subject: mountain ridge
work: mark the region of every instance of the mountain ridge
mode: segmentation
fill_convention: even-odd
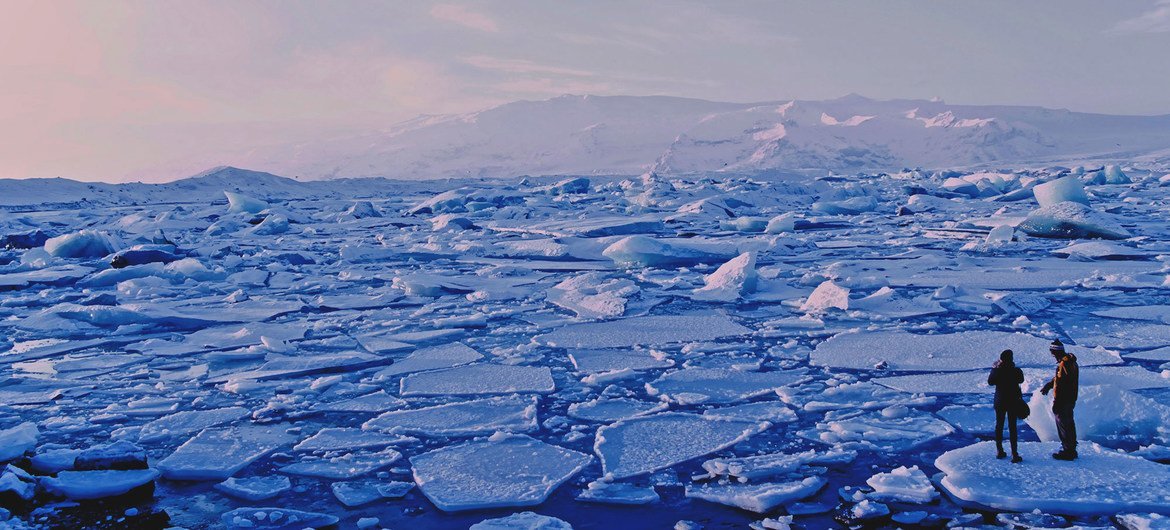
[[[1105,115],[1018,105],[952,105],[940,100],[876,100],[853,94],[834,99],[733,103],[669,96],[560,96],[542,101],[521,100],[467,114],[420,117],[389,128],[356,135],[254,150],[230,163],[311,179],[377,176],[400,179],[511,177],[523,175],[633,175],[652,170],[667,173],[794,171],[817,170],[840,173],[894,171],[905,167],[972,168],[1081,160],[1118,162],[1170,148],[1170,115],[1150,116]]]

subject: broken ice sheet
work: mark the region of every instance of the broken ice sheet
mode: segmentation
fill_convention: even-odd
[[[421,371],[455,367],[477,361],[483,358],[482,354],[459,342],[423,348],[416,350],[406,357],[383,369],[374,374],[374,379],[381,379]]]
[[[337,480],[346,480],[358,477],[389,466],[401,458],[401,454],[391,449],[386,449],[376,453],[364,453],[360,452],[348,453],[339,456],[303,458],[301,461],[281,467],[279,471],[286,474]]]
[[[257,476],[239,479],[232,477],[220,483],[215,485],[215,489],[230,496],[252,502],[269,499],[291,490],[292,486],[288,477],[276,475]]]
[[[410,374],[401,380],[400,396],[502,394],[522,392],[543,393],[551,393],[556,389],[549,367],[520,366],[484,363],[453,368]]]
[[[173,453],[156,464],[166,478],[173,480],[222,480],[230,477],[253,462],[282,446],[294,442],[294,437],[285,433],[283,427],[266,427],[251,425],[245,425],[224,429],[206,429],[176,449]]]
[[[354,413],[379,413],[406,406],[407,402],[403,399],[387,394],[383,389],[372,393],[348,399],[330,402],[316,403],[312,405],[312,410],[319,412]]]
[[[415,481],[424,495],[443,511],[454,511],[500,507],[529,506],[542,503],[556,487],[576,474],[592,461],[592,456],[545,443],[523,435],[503,436],[444,447],[410,458]]]
[[[668,315],[638,317],[595,323],[585,323],[565,326],[535,338],[538,343],[560,348],[607,348],[630,347],[638,345],[660,345],[699,341],[708,341],[750,334],[749,329],[736,323],[725,315],[717,314]]]
[[[571,404],[568,409],[568,416],[573,418],[597,422],[611,422],[619,420],[648,414],[664,410],[669,406],[665,403],[656,403],[624,398],[608,398],[600,397],[590,401]]]
[[[774,483],[687,485],[685,492],[686,497],[695,498],[736,507],[757,513],[765,513],[780,505],[812,496],[828,483],[823,477],[809,477],[804,479],[795,481]]]
[[[922,335],[899,331],[883,332],[841,333],[817,345],[810,357],[811,364],[835,368],[870,369],[880,366],[890,370],[905,371],[960,371],[986,368],[990,365],[989,359],[1004,349],[1013,349],[1017,365],[1024,367],[1051,366],[1053,362],[1048,350],[1050,340],[1018,332],[974,331],[932,335]],[[1118,364],[1122,361],[1115,353],[1078,346],[1067,346],[1068,351],[1076,355],[1081,366],[1105,364]]]
[[[310,452],[317,451],[334,451],[348,449],[360,449],[384,447],[403,443],[414,439],[401,436],[389,435],[377,432],[370,432],[355,428],[335,428],[329,427],[320,429],[317,433],[303,440],[293,447],[294,451]]]
[[[653,381],[646,383],[648,393],[665,401],[682,404],[711,403],[733,403],[775,391],[779,388],[799,381],[805,377],[805,372],[751,372],[718,368],[688,368],[664,375]]]
[[[171,438],[184,436],[211,427],[226,424],[244,418],[250,411],[241,407],[226,407],[218,409],[183,411],[159,418],[142,426],[138,433],[138,440],[143,443],[154,443]],[[115,436],[119,435],[116,430]]]
[[[604,473],[608,478],[619,479],[654,472],[731,446],[761,432],[768,427],[767,423],[727,418],[715,418],[685,413],[665,412],[657,414],[624,420],[598,429],[595,439],[594,451],[601,459]]]
[[[858,413],[828,414],[823,422],[816,423],[816,427],[799,433],[804,438],[833,445],[890,452],[906,451],[952,434],[955,430],[948,424],[930,414],[895,406],[879,411]]]
[[[537,429],[537,397],[507,396],[467,401],[414,409],[387,412],[363,424],[361,429],[391,432],[401,432],[432,436],[462,436],[500,431],[511,432],[528,432]]]
[[[569,358],[576,370],[587,373],[599,373],[625,369],[636,370],[649,370],[674,366],[674,362],[663,353],[646,350],[633,350],[625,349],[603,350],[593,349],[587,350],[581,349],[569,350]]]

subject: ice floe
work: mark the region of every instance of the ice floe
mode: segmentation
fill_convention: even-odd
[[[624,420],[600,428],[595,435],[594,452],[600,457],[604,474],[614,480],[649,473],[718,451],[735,444],[761,432],[768,427],[769,423],[718,417],[708,417],[685,413],[666,412]]]
[[[432,436],[460,436],[487,433],[498,431],[527,432],[536,429],[537,411],[537,397],[506,396],[459,402],[420,408],[387,412],[363,424],[361,429],[368,430],[409,433]]]
[[[579,472],[593,460],[591,456],[545,443],[526,436],[514,435],[510,436],[494,436],[489,439],[448,446],[410,458],[415,481],[424,495],[442,511],[456,511],[486,508],[540,505],[557,486]]]
[[[1024,461],[1022,465],[994,459],[994,442],[982,442],[949,451],[935,459],[935,466],[945,474],[939,483],[950,494],[963,501],[989,509],[1025,512],[1035,510],[1049,513],[1071,515],[1114,514],[1128,512],[1170,512],[1170,470],[1167,466],[1090,444],[1083,444],[1078,448],[1079,458],[1073,462],[1055,460],[1050,455],[1060,447],[1055,443],[1021,442],[1019,449]]]

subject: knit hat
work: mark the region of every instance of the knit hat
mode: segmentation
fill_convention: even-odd
[[[1050,352],[1054,354],[1061,354],[1065,353],[1065,349],[1063,343],[1059,339],[1055,339],[1050,345]]]
[[[1000,356],[1000,360],[1005,363],[1009,363],[1013,362],[1013,358],[1014,354],[1012,350],[1006,349],[1001,352]]]

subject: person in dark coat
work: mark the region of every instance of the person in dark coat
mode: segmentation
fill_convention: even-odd
[[[1071,461],[1076,459],[1078,455],[1076,449],[1077,444],[1074,414],[1074,408],[1078,397],[1079,373],[1076,357],[1066,352],[1063,343],[1058,339],[1051,343],[1050,352],[1056,359],[1058,363],[1056,373],[1053,379],[1044,385],[1041,391],[1046,396],[1051,390],[1054,394],[1052,408],[1062,449],[1053,455],[1054,459]]]
[[[1007,457],[1003,447],[1003,430],[1006,417],[1008,424],[1013,463],[1023,462],[1018,450],[1018,434],[1016,406],[1022,399],[1020,385],[1025,380],[1022,370],[1015,365],[1013,351],[1009,349],[1000,353],[1000,360],[993,365],[987,381],[988,385],[995,387],[994,408],[996,416],[995,438],[997,450],[997,458],[1002,459]]]

